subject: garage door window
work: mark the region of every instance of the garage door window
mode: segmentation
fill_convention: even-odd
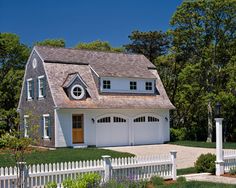
[[[145,122],[145,116],[140,117],[136,118],[135,117],[134,122]]]
[[[149,116],[148,117],[148,122],[159,122],[159,119],[155,117]]]
[[[111,121],[111,117],[106,117],[102,118],[98,120],[97,119],[97,123],[110,123]]]
[[[118,123],[126,122],[126,119],[119,117],[113,117],[113,122]]]

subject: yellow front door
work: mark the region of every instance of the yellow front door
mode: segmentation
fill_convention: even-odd
[[[83,125],[83,115],[79,114],[73,114],[72,117],[72,136],[73,144],[79,143],[83,143],[84,141]]]

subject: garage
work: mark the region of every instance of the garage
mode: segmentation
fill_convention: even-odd
[[[132,124],[133,140],[133,144],[136,145],[145,144],[149,144],[162,143],[161,126],[160,121],[160,117],[155,116],[151,115],[144,115],[132,119]]]
[[[96,146],[116,146],[129,145],[129,132],[128,119],[122,116],[123,117],[116,115],[108,115],[110,116],[105,116],[101,117],[96,120]]]
[[[105,115],[96,119],[96,146],[113,146],[134,145],[149,144],[162,143],[163,141],[161,132],[162,132],[161,120],[159,116],[150,114],[143,115],[137,116],[134,118],[130,117],[130,118],[125,117],[121,115]]]

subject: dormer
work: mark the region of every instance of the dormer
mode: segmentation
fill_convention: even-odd
[[[79,74],[80,73],[73,73],[68,75],[62,87],[63,87],[64,90],[69,98],[69,99],[74,100],[83,100],[90,96],[89,95],[87,91],[88,86],[87,85],[83,80]]]
[[[156,90],[156,79],[148,78],[129,78],[109,77],[101,77],[100,80],[100,92],[103,93],[126,93],[145,94],[154,94]]]

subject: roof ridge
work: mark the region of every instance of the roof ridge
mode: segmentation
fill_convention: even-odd
[[[129,55],[144,56],[143,54],[134,53],[128,52],[124,52],[108,51],[97,50],[81,49],[74,48],[70,47],[72,48],[63,47],[47,46],[48,45],[42,46],[36,45],[33,47],[39,48],[37,47],[41,48],[45,48],[58,49],[64,49],[68,50],[83,51],[92,52],[107,53],[111,53],[120,54]]]

